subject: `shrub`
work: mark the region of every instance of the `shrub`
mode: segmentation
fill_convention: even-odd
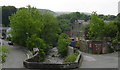
[[[2,59],[2,63],[4,63],[6,61],[6,57],[7,57],[6,53],[9,53],[9,50],[5,47],[7,46],[0,46],[0,59]]]
[[[61,34],[59,37],[58,42],[58,47],[57,45],[58,52],[62,57],[66,56],[67,52],[67,48],[68,42],[66,38],[65,40],[65,34]]]
[[[113,44],[118,43],[118,40],[116,39],[114,40],[112,40],[112,42]]]
[[[6,60],[6,57],[8,57],[4,54],[1,55],[2,61],[3,64]]]
[[[40,56],[39,61],[43,61],[46,55],[48,50],[49,50],[49,46],[46,44],[45,43],[43,39],[39,38],[35,35],[30,36],[32,37],[28,37],[27,42],[26,40],[27,48],[32,51],[34,47],[35,48],[38,48],[40,52]]]
[[[44,40],[40,38],[39,38],[35,35],[30,36],[32,37],[28,37],[26,43],[28,45],[26,45],[28,49],[32,51],[33,48],[43,49],[45,51],[49,48],[47,44],[45,44]]]
[[[66,62],[74,62],[79,54],[79,52],[75,52],[75,53],[69,55],[63,60]]]
[[[38,50],[40,51],[39,54],[40,54],[39,59],[40,63],[42,61],[44,61],[46,55],[44,51],[43,50],[43,49]]]

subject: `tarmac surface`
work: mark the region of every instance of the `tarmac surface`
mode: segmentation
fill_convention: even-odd
[[[27,58],[26,53],[24,50],[24,48],[23,50],[20,46],[14,45],[8,45],[8,42],[6,41],[1,41],[5,44],[4,45],[8,46],[7,47],[10,51],[7,55],[6,62],[2,64],[2,68],[24,68],[23,63],[23,61]]]
[[[92,55],[94,54],[83,53],[83,60],[82,64],[80,68],[118,68],[118,53],[116,52],[107,54],[96,55],[98,54],[94,55],[96,54]]]

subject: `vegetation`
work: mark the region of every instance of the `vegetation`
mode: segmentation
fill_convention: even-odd
[[[117,20],[117,16],[113,15],[105,15],[102,14],[98,15],[99,18],[104,20],[111,21],[116,21]]]
[[[55,46],[57,45],[58,51],[63,57],[67,54],[67,44],[68,46],[67,38],[66,34],[63,33],[70,31],[72,24],[74,24],[76,19],[77,21],[78,19],[87,21],[90,20],[90,24],[86,26],[85,31],[86,29],[85,34],[90,38],[88,39],[97,40],[101,40],[105,37],[111,37],[111,38],[115,44],[116,43],[120,41],[120,14],[116,15],[118,16],[110,15],[97,15],[96,11],[95,13],[94,11],[92,15],[87,15],[82,13],[76,12],[75,12],[68,14],[64,14],[56,17],[55,18],[53,14],[51,14],[47,11],[40,11],[33,7],[27,6],[27,8],[24,8],[24,7],[17,10],[14,6],[3,6],[2,8],[2,12],[4,12],[2,16],[3,20],[3,23],[1,23],[5,26],[9,26],[9,23],[10,25],[12,30],[11,31],[12,38],[9,38],[14,42],[18,44],[26,47],[30,50],[31,50],[36,47],[37,48],[39,48],[40,52],[40,61],[43,61],[46,55],[50,45]],[[104,22],[104,20],[109,20],[110,22],[108,23]],[[10,16],[9,19],[8,21],[8,16]],[[70,56],[68,57],[72,57],[74,56]],[[10,20],[10,23],[9,22]]]
[[[90,38],[91,39],[95,40],[96,39],[102,39],[99,37],[103,37],[104,26],[103,28],[104,24],[104,21],[103,20],[98,18],[96,12],[93,12],[92,16],[91,14],[90,25],[88,34]]]
[[[83,13],[76,12],[72,12],[72,13],[60,15],[61,16],[57,16],[57,18],[59,22],[60,27],[62,30],[62,32],[65,32],[70,31],[71,27],[71,25],[75,23],[75,20],[83,20],[88,21],[91,17],[90,16],[92,15],[88,15]],[[99,20],[113,21],[116,21],[118,19],[117,16],[111,15],[105,15],[99,14],[101,15],[96,15],[98,19],[99,17]],[[118,14],[118,16],[119,16],[119,15]],[[100,21],[98,21],[98,22],[99,22]],[[102,22],[103,22],[104,21],[102,21]]]
[[[66,62],[74,62],[79,54],[80,53],[76,51],[76,52],[73,53],[67,56],[64,60]]]
[[[113,24],[115,23],[110,22],[109,23],[105,23],[104,28],[104,34],[103,32],[105,38],[106,37],[111,37],[109,38],[114,39],[116,36],[118,29],[117,25]]]
[[[32,37],[27,38],[26,45],[27,43],[27,48],[32,51],[34,47],[35,48],[38,48],[40,53],[38,54],[40,54],[39,61],[43,61],[46,55],[46,53],[49,49],[49,46],[45,43],[43,39],[39,38],[35,35],[30,36]]]
[[[1,61],[1,59],[3,64],[6,60],[6,56],[7,57],[6,53],[9,53],[9,50],[5,47],[7,46],[0,46],[0,60],[1,58],[0,62]]]
[[[2,6],[2,25],[6,27],[8,27],[10,23],[9,19],[9,15],[10,16],[18,10],[13,6]]]
[[[31,50],[35,47],[39,48],[40,54],[40,61],[44,60],[46,53],[47,55],[47,50],[49,50],[49,45],[54,45],[57,41],[58,37],[58,33],[60,33],[60,27],[59,29],[58,24],[56,18],[51,14],[50,14],[47,12],[42,13],[35,8],[33,7],[28,6],[27,8],[20,8],[16,13],[11,16],[10,17],[10,25],[12,29],[10,33],[11,33],[13,42],[17,43],[17,44],[25,46],[30,50]]]
[[[59,24],[60,27],[63,33],[64,32],[70,31],[72,23],[73,25],[75,21],[75,20],[82,19],[80,20],[85,20],[85,21],[89,20],[89,15],[87,15],[82,13],[76,12],[72,12],[74,13],[66,14],[65,14],[58,16],[57,17]]]
[[[58,48],[58,53],[60,53],[62,57],[66,56],[67,54],[67,49],[68,43],[66,34],[62,33],[59,37],[58,39],[58,43],[57,50]]]
[[[117,21],[113,22],[116,26],[117,26],[118,30],[116,34],[115,40],[113,41],[117,42],[115,43],[120,42],[120,12],[117,16]]]
[[[110,37],[112,40],[116,40],[115,39],[117,35],[118,29],[118,26],[114,23],[116,22],[112,22],[112,21],[108,23],[105,23],[104,20],[103,20],[97,17],[99,16],[95,13],[97,12],[93,12],[92,16],[91,14],[90,24],[86,26],[87,31],[89,39],[96,40],[103,40],[105,36],[106,37]]]

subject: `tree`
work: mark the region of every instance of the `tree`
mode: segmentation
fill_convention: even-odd
[[[103,32],[104,36],[105,37],[115,38],[118,30],[117,24],[116,26],[115,24],[111,22],[112,23],[105,23],[104,26],[104,34]]]
[[[58,38],[58,33],[62,32],[61,31],[61,29],[59,27],[58,23],[56,19],[52,14],[47,13],[43,14],[44,18],[43,16],[44,26],[40,34],[40,36],[46,43],[51,45],[56,46],[56,45]]]
[[[57,15],[57,19],[59,23],[60,29],[61,27],[62,32],[66,32],[70,31],[71,27],[71,25],[75,23],[75,20],[79,20],[79,19],[87,21],[89,20],[89,15],[87,15],[83,13],[75,12],[73,12],[69,14],[65,14],[58,16]]]
[[[11,16],[10,17],[10,25],[12,29],[11,31],[12,39],[15,43],[22,45],[24,45],[25,47],[26,43],[27,37],[29,37],[33,34],[37,34],[37,36],[39,32],[40,33],[43,27],[43,21],[41,17],[43,17],[41,13],[40,15],[40,12],[35,8],[31,8],[33,7],[28,6],[28,8],[24,8],[19,10],[14,14]]]
[[[6,27],[9,26],[10,22],[9,21],[9,16],[10,16],[18,10],[13,6],[2,6],[2,25]]]
[[[26,7],[28,8],[20,8],[16,13],[11,16],[10,17],[10,23],[12,24],[10,24],[12,31],[11,29],[12,40],[16,43],[20,45],[22,45],[26,47],[31,51],[32,51],[32,49],[36,47],[37,48],[39,49],[40,53],[40,59],[38,60],[43,61],[45,57],[45,54],[46,56],[48,49],[49,51],[49,45],[52,45],[56,43],[58,38],[58,34],[60,31],[60,27],[59,29],[58,23],[55,17],[47,12],[41,13],[40,11],[33,7],[29,6]]]
[[[10,17],[10,21],[12,30],[11,32],[13,41],[21,45],[24,45],[25,47],[26,43],[27,37],[31,37],[34,34],[38,35],[36,36],[39,37],[45,41],[45,43],[49,44],[53,44],[56,40],[58,36],[59,31],[60,33],[60,27],[59,29],[58,24],[56,18],[52,15],[46,12],[46,14],[43,14],[35,8],[33,7],[28,6],[27,8],[22,8],[19,10],[14,14]]]
[[[101,19],[99,19],[96,13],[97,12],[93,12],[92,16],[91,14],[90,25],[88,35],[90,38],[94,40],[97,39],[99,40],[103,38],[104,26],[104,21]]]
[[[120,21],[120,12],[117,16],[117,20]]]
[[[116,37],[115,37],[118,43],[119,41],[120,43],[120,22],[118,21],[114,21],[113,23],[117,26],[118,30],[117,29]]]
[[[117,18],[117,16],[113,15],[105,15],[102,14],[98,15],[99,18],[104,20],[111,21],[115,21]]]
[[[26,45],[27,43],[27,47],[31,52],[33,49],[34,48],[38,48],[39,50],[40,58],[39,56],[39,61],[43,61],[44,60],[48,50],[49,50],[49,46],[45,43],[43,39],[39,38],[34,34],[35,35],[31,35],[33,36],[27,38]]]

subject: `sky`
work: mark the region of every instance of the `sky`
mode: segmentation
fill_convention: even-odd
[[[95,11],[99,14],[110,15],[108,14],[113,15],[117,15],[118,13],[118,3],[120,0],[0,0],[0,6],[6,5],[5,6],[11,5],[14,6],[18,8],[23,7],[27,7],[25,6],[30,5],[40,9],[47,9],[57,12],[84,12],[93,13],[91,12]]]

